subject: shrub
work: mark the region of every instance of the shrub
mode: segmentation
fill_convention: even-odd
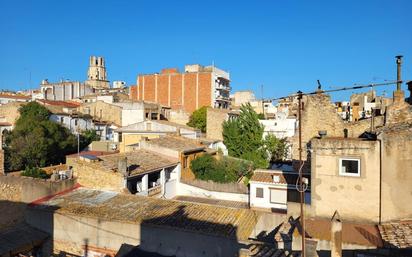
[[[36,178],[46,179],[50,178],[50,174],[49,176],[45,171],[41,169],[36,167],[30,168],[31,167],[26,167],[26,168],[21,174],[22,176],[26,176]]]
[[[195,175],[196,178],[202,180],[210,180],[215,182],[224,183],[237,182],[240,178],[244,176],[248,176],[252,168],[250,163],[242,161],[227,157],[223,157],[218,160],[209,154],[205,154],[193,160],[190,165],[191,169]]]

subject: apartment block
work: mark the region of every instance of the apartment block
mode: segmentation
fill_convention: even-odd
[[[229,73],[217,68],[213,66],[203,66],[196,64],[194,65],[186,65],[183,73],[179,72],[177,68],[164,69],[158,74],[138,75],[137,81],[137,85],[130,88],[130,99],[135,100],[141,100],[154,102],[176,109],[180,109],[190,113],[201,107],[206,106],[217,108],[225,109],[229,108],[230,102],[229,94],[230,92],[230,78]]]

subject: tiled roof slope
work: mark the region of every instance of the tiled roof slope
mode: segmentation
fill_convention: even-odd
[[[184,137],[172,136],[165,136],[160,138],[150,139],[147,144],[156,145],[162,147],[163,147],[176,150],[182,152],[198,149],[205,149],[206,147],[200,144],[197,140],[185,138]]]
[[[407,221],[402,221],[394,223],[383,224],[379,226],[379,230],[381,235],[384,242],[385,247],[394,248],[412,248],[412,219]]]
[[[42,203],[30,206],[33,208],[38,208],[71,215],[121,221],[166,227],[173,229],[184,230],[198,233],[202,233],[231,238],[239,240],[246,240],[249,236],[255,226],[258,219],[258,214],[252,210],[244,209],[238,209],[190,203],[137,196],[119,194],[114,192],[102,191],[80,188],[65,194],[56,196]]]

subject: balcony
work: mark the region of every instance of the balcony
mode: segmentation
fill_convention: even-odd
[[[156,185],[158,186],[155,186],[151,188],[148,189],[148,196],[150,197],[155,196],[159,194],[161,194],[161,185]]]

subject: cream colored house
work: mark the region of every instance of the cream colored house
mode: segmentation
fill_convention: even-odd
[[[120,152],[127,152],[132,151],[138,148],[138,144],[142,138],[152,139],[167,135],[172,133],[181,135],[183,137],[193,139],[197,139],[200,135],[200,131],[190,127],[183,125],[171,122],[164,120],[147,120],[138,123],[132,124],[128,126],[120,128],[115,131],[115,142],[119,142],[119,148]]]

